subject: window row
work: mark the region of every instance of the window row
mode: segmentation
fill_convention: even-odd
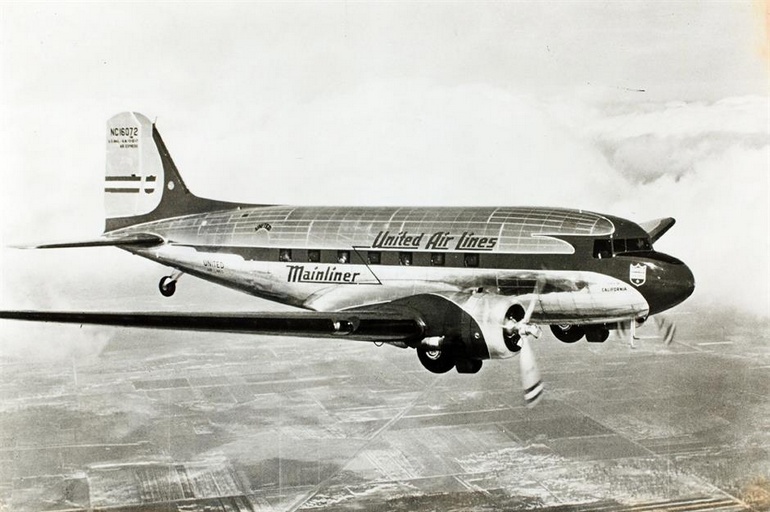
[[[631,252],[649,251],[653,249],[649,238],[635,238],[633,239],[599,239],[594,241],[593,256],[600,259],[605,258],[609,258],[616,254]]]
[[[396,253],[387,252],[384,258],[382,251],[362,251],[352,256],[357,259],[356,263],[364,263],[372,265],[387,264],[397,264],[409,267],[415,263],[415,258],[413,252],[397,252],[397,262],[394,257]],[[294,251],[290,249],[279,249],[278,261],[284,262],[303,261],[314,263],[322,263],[322,251],[311,249],[304,251]],[[323,262],[328,263],[335,262],[341,264],[351,263],[351,251],[344,250],[335,251],[323,251],[327,255]],[[446,266],[447,253],[430,253],[429,260],[420,262],[425,265]],[[474,253],[464,253],[462,257],[462,264],[467,267],[479,267],[479,255]],[[333,260],[327,254],[332,252],[335,256]],[[300,258],[293,257],[295,252],[304,254],[299,254]],[[383,261],[385,257],[389,261]]]

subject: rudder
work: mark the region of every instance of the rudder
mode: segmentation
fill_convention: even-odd
[[[105,233],[133,225],[167,218],[241,206],[252,206],[200,198],[191,193],[184,183],[154,124],[144,115],[134,112],[125,112],[113,116],[107,123],[106,142],[106,167],[104,197],[106,218]]]
[[[163,193],[164,174],[161,160],[152,137],[153,124],[144,116],[130,111],[113,116],[107,123],[106,150],[106,168],[104,194],[105,210],[108,227],[111,219],[137,216],[150,213],[160,204]]]

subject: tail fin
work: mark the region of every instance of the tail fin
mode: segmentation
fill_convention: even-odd
[[[133,225],[168,218],[242,206],[252,206],[200,198],[191,193],[184,183],[154,124],[144,115],[132,111],[114,115],[107,123],[106,172],[104,193],[106,217],[105,233]]]

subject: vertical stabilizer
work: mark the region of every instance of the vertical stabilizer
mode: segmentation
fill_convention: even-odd
[[[106,169],[104,195],[106,216],[105,233],[133,225],[168,218],[242,206],[253,206],[200,198],[191,193],[184,183],[155,125],[144,115],[132,111],[114,115],[107,123],[106,138]]]
[[[150,213],[158,207],[163,195],[164,174],[160,155],[156,148],[153,138],[153,124],[144,116],[137,113],[125,112],[112,117],[107,123],[106,142],[106,171],[104,188],[105,200],[105,212],[108,219],[131,217]]]

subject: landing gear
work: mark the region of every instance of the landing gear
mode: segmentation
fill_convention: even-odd
[[[183,272],[179,270],[175,270],[170,276],[166,276],[162,277],[158,285],[160,293],[165,297],[170,297],[175,294],[176,288],[176,283],[183,274]]]
[[[585,332],[583,328],[579,326],[564,324],[566,325],[552,325],[549,327],[556,338],[565,343],[573,343],[579,341],[584,336]]]
[[[172,276],[165,276],[160,279],[159,285],[159,290],[161,294],[165,297],[170,297],[175,294],[176,286],[176,281],[172,279]]]
[[[589,342],[596,342],[600,343],[606,341],[609,337],[609,331],[606,327],[602,326],[596,326],[591,328],[586,328],[586,340]]]
[[[477,372],[481,369],[482,365],[482,361],[478,359],[457,359],[456,361],[455,368],[458,373],[472,374]]]
[[[421,347],[417,347],[418,358],[424,367],[431,372],[439,374],[445,373],[451,370],[455,365],[455,359],[450,352],[436,349],[428,349]]]

